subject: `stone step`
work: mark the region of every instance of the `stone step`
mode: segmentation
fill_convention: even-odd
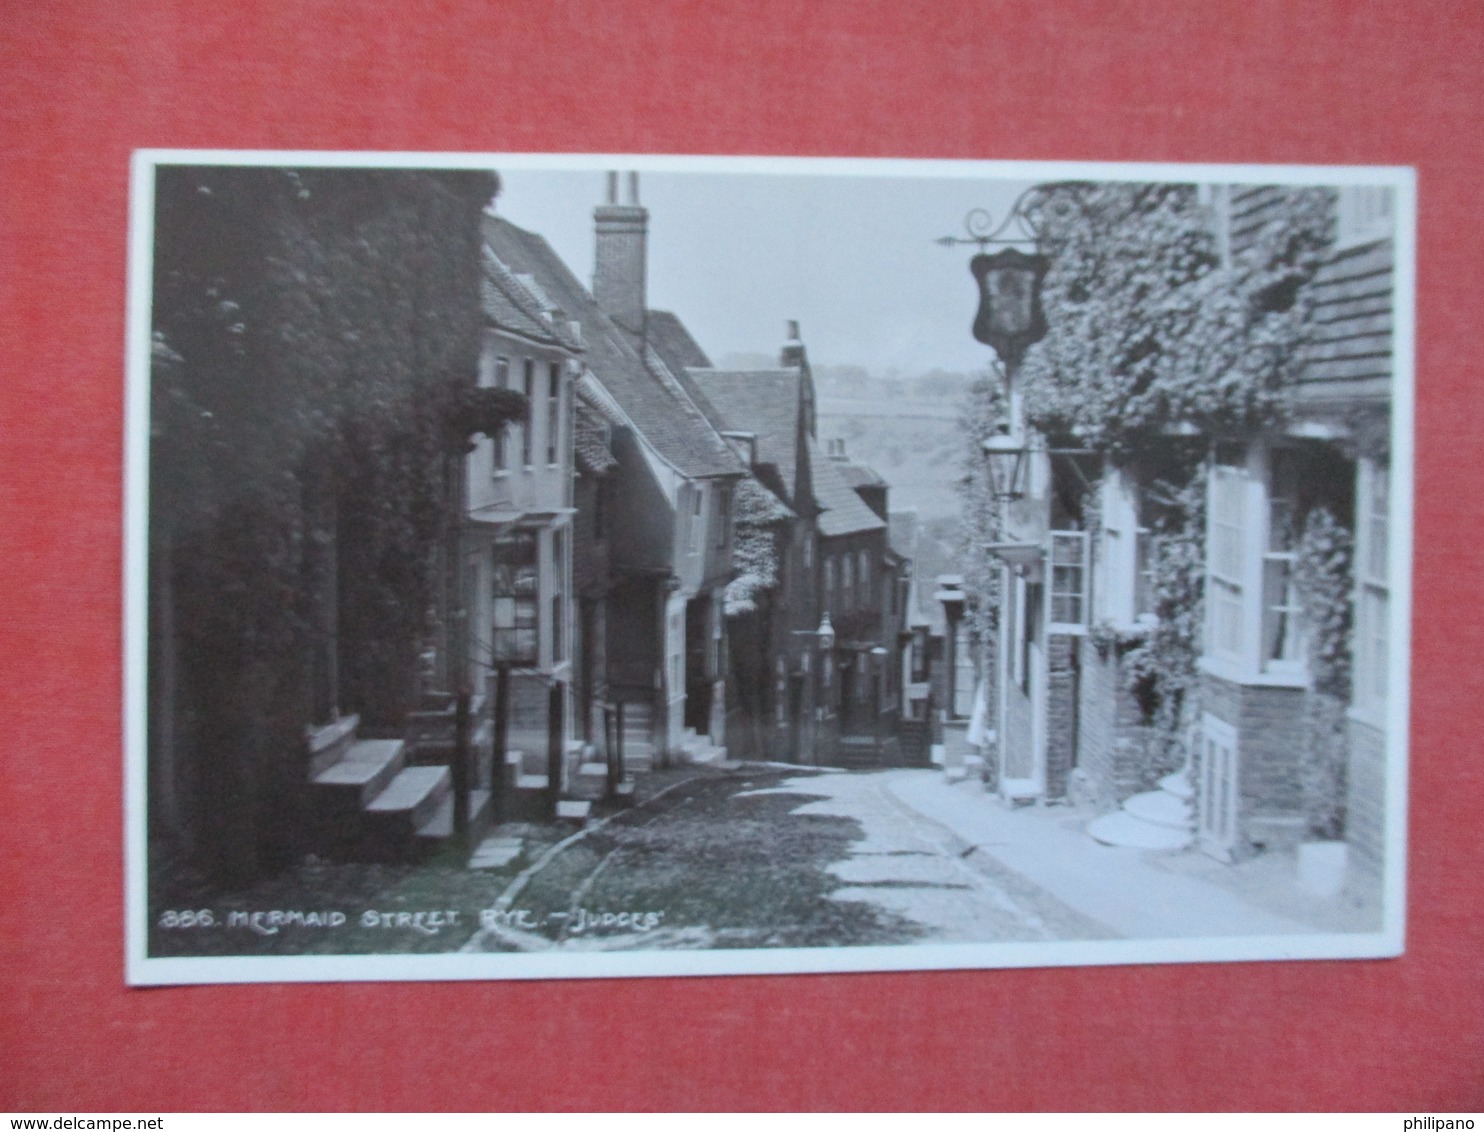
[[[1161,790],[1187,801],[1194,798],[1194,789],[1185,771],[1177,771],[1160,779],[1158,784]]]
[[[414,833],[431,819],[452,788],[452,772],[445,766],[408,767],[398,773],[381,793],[369,802],[364,810],[368,816],[378,823],[408,834]]]
[[[591,809],[591,803],[585,800],[571,799],[562,799],[557,802],[556,813],[557,820],[575,822],[581,825],[585,825],[590,815]]]
[[[360,715],[351,714],[323,727],[309,729],[307,736],[310,778],[313,779],[341,759],[354,742]]]
[[[607,791],[608,769],[605,763],[586,762],[579,765],[575,774],[571,776],[570,791],[574,797],[590,800],[595,800],[604,796]]]
[[[398,739],[373,739],[353,741],[337,761],[320,771],[312,780],[315,785],[336,796],[342,796],[357,808],[364,807],[385,790],[390,782],[405,769],[405,743]]]
[[[655,762],[652,752],[648,751],[637,752],[626,748],[624,762],[626,773],[647,773],[653,769]]]
[[[1109,846],[1161,850],[1176,850],[1188,847],[1193,840],[1190,832],[1142,821],[1123,809],[1096,818],[1086,826],[1088,834],[1101,843]]]
[[[451,790],[445,795],[430,818],[415,831],[419,838],[435,840],[453,837],[455,799]],[[469,817],[468,825],[471,836],[478,836],[490,817],[491,791],[476,789],[471,791],[468,805]]]
[[[1139,820],[1175,829],[1188,831],[1194,828],[1190,806],[1187,801],[1163,790],[1134,795],[1123,802],[1123,809]]]

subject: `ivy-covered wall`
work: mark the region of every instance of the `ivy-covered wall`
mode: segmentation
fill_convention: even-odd
[[[416,644],[442,585],[438,555],[453,512],[447,420],[476,372],[479,337],[479,217],[496,184],[488,173],[169,167],[157,177],[151,428],[152,763],[155,800],[176,819],[157,849],[171,860],[230,883],[272,868],[301,848],[304,727],[355,710],[371,725],[395,725],[410,698]]]
[[[1155,753],[1164,764],[1178,764],[1198,711],[1205,561],[1205,459],[1217,439],[1246,440],[1281,429],[1289,419],[1315,302],[1313,280],[1333,245],[1335,190],[1315,186],[1265,189],[1263,219],[1229,238],[1218,196],[1189,184],[1069,183],[1042,186],[1029,195],[1027,205],[1049,263],[1042,294],[1048,332],[1028,350],[1016,376],[1028,423],[1054,448],[1090,449],[1131,470],[1146,491],[1144,524],[1151,532],[1148,569],[1156,619],[1147,629],[1121,636],[1107,626],[1092,625],[1092,641],[1104,653],[1121,655],[1130,690],[1159,736]],[[993,541],[994,523],[979,447],[1005,413],[996,373],[974,395],[965,423],[971,451],[963,484],[969,543]],[[991,637],[999,601],[993,567],[970,545],[967,578],[982,631]],[[1329,609],[1313,640],[1329,653],[1348,648],[1348,630]],[[1329,729],[1331,713],[1318,704],[1313,712],[1316,730]],[[1300,578],[1307,596],[1314,594],[1313,571]],[[1316,764],[1312,774],[1319,795],[1318,780],[1328,772]]]

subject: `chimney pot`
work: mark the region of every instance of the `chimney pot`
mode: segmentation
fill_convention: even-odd
[[[618,173],[614,171],[607,172],[607,179],[606,202],[609,204],[618,204]]]

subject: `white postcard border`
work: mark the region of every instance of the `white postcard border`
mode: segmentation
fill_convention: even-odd
[[[1061,967],[1108,965],[1382,958],[1402,955],[1405,939],[1408,756],[1410,704],[1415,392],[1416,172],[1409,167],[944,160],[940,159],[679,155],[140,149],[132,154],[127,280],[123,583],[124,631],[125,982],[134,986],[245,983],[655,977]],[[178,165],[594,171],[617,167],[642,172],[1014,180],[1165,181],[1184,184],[1378,185],[1396,191],[1392,416],[1391,640],[1402,646],[1391,649],[1386,739],[1386,824],[1382,928],[1378,932],[1113,940],[691,951],[624,951],[499,954],[150,957],[147,948],[147,593],[150,340],[155,168]]]

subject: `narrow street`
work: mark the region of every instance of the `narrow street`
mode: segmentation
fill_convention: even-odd
[[[1112,932],[967,844],[948,829],[903,803],[892,787],[919,779],[938,780],[936,771],[823,772],[762,766],[686,783],[584,835],[516,880],[497,919],[490,917],[467,949],[774,947],[875,945],[920,942],[982,942],[1109,938]]]

